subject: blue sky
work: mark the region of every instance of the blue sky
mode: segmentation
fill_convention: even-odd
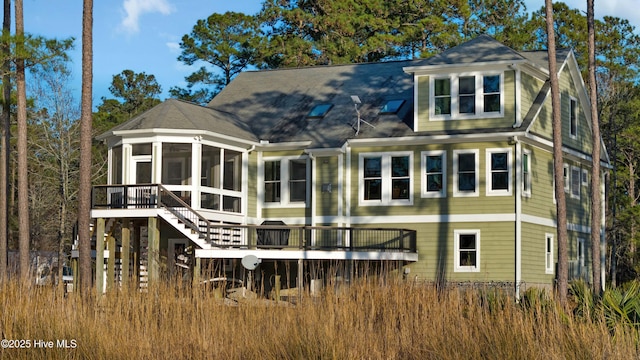
[[[204,19],[214,12],[221,13],[233,11],[255,14],[260,10],[262,0],[94,0],[94,106],[98,105],[103,97],[112,97],[108,89],[113,76],[127,69],[154,75],[163,90],[162,99],[167,98],[168,90],[173,86],[185,86],[184,77],[195,71],[176,60],[180,52],[179,43],[182,36],[189,33],[198,19]],[[81,54],[82,0],[24,0],[25,32],[51,37],[64,38],[72,36],[76,38],[76,48],[71,54],[73,62],[74,81],[72,87],[75,93],[80,94]],[[637,0],[595,0],[596,17],[600,18],[606,14],[628,19],[640,32],[640,11],[635,11],[638,7]],[[544,5],[544,0],[526,0],[527,10],[531,13]],[[586,11],[586,0],[565,0],[570,7]]]

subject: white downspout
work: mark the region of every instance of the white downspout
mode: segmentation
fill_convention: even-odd
[[[311,197],[309,207],[310,205],[310,226],[316,226],[316,215],[317,211],[316,207],[317,199],[317,174],[316,163],[317,165],[316,157],[310,152],[307,153],[311,161],[310,168],[311,166],[311,189],[310,193]],[[315,231],[311,233],[315,235]],[[315,244],[315,241],[312,242]]]
[[[515,145],[515,157],[516,161],[515,163],[516,169],[515,190],[515,298],[519,300],[520,298],[520,287],[522,279],[522,226],[521,222],[522,214],[522,154],[521,156],[522,148],[521,143],[517,137],[514,137]]]
[[[600,196],[601,202],[601,212],[602,210],[601,219],[600,231],[601,241],[601,283],[602,291],[605,291],[606,269],[605,267],[606,263],[606,239],[605,235],[606,221],[605,217],[606,213],[605,188],[605,181],[604,174],[601,178],[601,192]]]

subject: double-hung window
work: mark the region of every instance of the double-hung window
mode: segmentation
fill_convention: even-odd
[[[511,169],[511,149],[486,149],[486,178],[487,180],[486,195],[511,195],[512,172]]]
[[[480,230],[454,230],[454,272],[480,272]]]
[[[578,128],[578,110],[577,101],[575,98],[571,97],[569,101],[570,105],[569,108],[570,115],[569,113],[570,123],[570,138],[574,138],[573,139],[577,138]]]
[[[530,197],[531,195],[532,180],[531,167],[531,152],[525,149],[522,153],[522,195],[526,197]]]
[[[454,184],[453,188],[454,196],[478,196],[479,191],[478,186],[479,181],[478,160],[478,150],[453,150],[453,168]]]
[[[421,153],[422,158],[421,162],[422,174],[422,197],[446,197],[446,151],[425,151]]]
[[[582,173],[580,168],[579,167],[571,166],[571,197],[573,198],[580,199],[581,181],[581,177]]]
[[[430,82],[430,119],[435,120],[444,120],[474,118],[489,118],[502,116],[504,104],[503,76],[501,72],[493,72],[491,73],[476,73],[454,74],[442,77],[434,76]]]
[[[554,240],[553,242],[554,237],[553,234],[547,233],[545,237],[545,274],[554,274],[554,254],[553,256]]]
[[[413,158],[412,153],[408,152],[392,153],[366,153],[360,154],[359,173],[360,184],[359,189],[359,205],[380,205],[403,204],[411,204],[413,200],[412,188]]]
[[[308,194],[308,183],[307,179],[310,171],[308,160],[306,157],[300,158],[290,158],[265,159],[263,166],[263,182],[264,186],[263,191],[263,197],[265,205],[276,204],[283,206],[304,206],[307,200]]]

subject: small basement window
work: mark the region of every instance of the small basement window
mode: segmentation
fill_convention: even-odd
[[[403,104],[406,100],[388,100],[390,101],[386,101],[384,105],[382,106],[380,110],[380,114],[393,114],[397,113],[399,109]]]
[[[333,106],[332,104],[321,104],[314,106],[310,112],[308,113],[307,117],[314,118],[320,118],[324,117]]]

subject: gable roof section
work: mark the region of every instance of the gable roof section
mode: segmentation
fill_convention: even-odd
[[[118,131],[152,129],[165,129],[209,131],[251,141],[257,140],[245,123],[238,121],[233,114],[220,111],[188,102],[174,99],[169,99],[143,113],[117,126],[105,133],[98,136],[97,139],[100,140],[112,135]]]
[[[358,96],[362,102],[358,106],[362,119],[374,126],[361,123],[358,138],[409,136],[412,132],[410,125],[413,114],[413,78],[402,71],[403,66],[416,64],[420,61],[397,61],[391,62],[329,66],[242,72],[207,105],[221,112],[233,113],[249,127],[258,139],[273,142],[311,141],[310,148],[340,147],[349,139],[355,137],[358,116],[351,95]],[[381,114],[380,109],[387,100],[405,100],[398,112],[393,114]],[[318,104],[332,104],[332,108],[321,118],[308,117],[309,111]]]
[[[473,39],[464,43],[449,49],[439,54],[429,58],[421,65],[433,66],[434,65],[450,65],[491,62],[512,61],[520,61],[524,59],[522,55],[509,47],[504,45],[488,35],[481,35]]]

